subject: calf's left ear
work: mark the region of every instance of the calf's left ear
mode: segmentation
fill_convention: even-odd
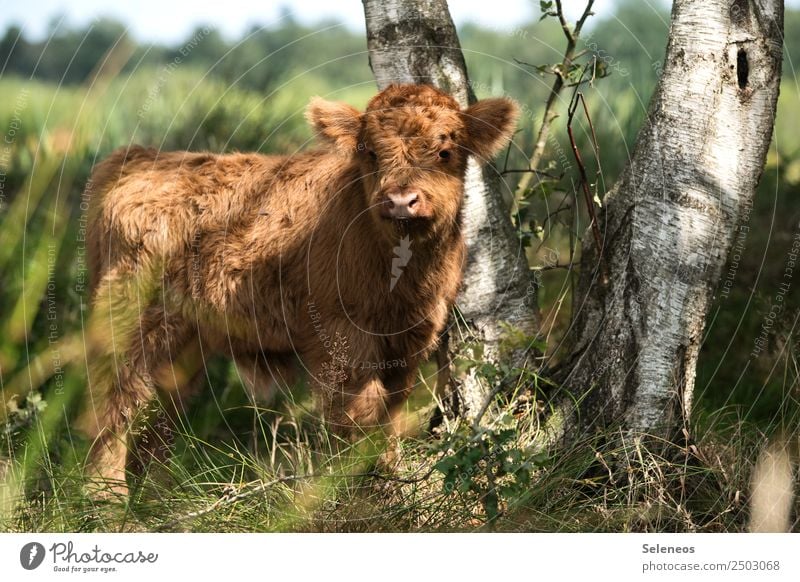
[[[355,151],[361,127],[361,113],[353,107],[344,103],[328,101],[318,97],[313,97],[306,110],[306,118],[320,139],[330,143],[343,150]]]
[[[510,140],[514,131],[519,113],[519,108],[515,101],[507,98],[489,98],[477,102],[461,112],[466,129],[467,138],[463,146],[482,163],[494,157]]]

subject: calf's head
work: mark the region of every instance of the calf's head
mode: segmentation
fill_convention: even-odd
[[[491,159],[511,138],[519,109],[512,100],[504,98],[484,99],[464,109],[450,96],[428,85],[391,85],[372,98],[363,113],[348,105],[315,98],[308,107],[307,117],[320,138],[358,166],[366,210],[380,230],[392,237],[410,234],[420,238],[435,236],[456,223],[462,205],[467,158],[471,155],[481,162]]]

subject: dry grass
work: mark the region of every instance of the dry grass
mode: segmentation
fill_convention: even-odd
[[[576,444],[568,449],[535,454],[535,468],[527,486],[500,490],[501,479],[496,482],[500,513],[492,518],[486,512],[486,459],[478,459],[471,479],[477,488],[447,490],[444,473],[435,467],[443,458],[464,452],[443,446],[443,437],[402,439],[397,464],[389,471],[378,461],[388,444],[380,434],[371,435],[353,446],[336,441],[303,405],[288,401],[279,413],[257,411],[261,445],[257,451],[205,442],[190,433],[181,433],[178,454],[164,466],[152,466],[146,478],[132,491],[131,499],[95,502],[87,497],[78,457],[55,464],[47,454],[34,463],[22,456],[6,462],[4,489],[8,494],[9,475],[16,475],[19,495],[7,499],[0,520],[1,531],[188,531],[221,532],[281,531],[310,532],[452,531],[625,532],[741,532],[752,528],[800,531],[798,498],[787,496],[787,457],[758,459],[764,436],[743,423],[711,426],[696,435],[690,446],[679,446],[650,438],[630,438],[613,431]],[[785,494],[777,522],[756,516],[767,497],[758,493],[775,479],[761,479],[765,462]],[[503,445],[504,452],[532,440],[530,435],[522,434]],[[756,515],[750,520],[751,506]]]

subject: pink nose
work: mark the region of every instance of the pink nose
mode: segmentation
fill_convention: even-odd
[[[420,211],[422,206],[419,192],[412,190],[398,190],[387,193],[386,197],[382,205],[381,213],[385,218],[398,219],[408,219],[420,216]]]

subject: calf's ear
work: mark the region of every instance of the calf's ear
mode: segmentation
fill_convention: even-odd
[[[313,97],[306,110],[306,117],[319,138],[343,150],[350,150],[355,151],[361,127],[361,113],[353,107],[344,103],[328,101],[318,97]]]
[[[519,113],[519,108],[515,101],[507,98],[489,98],[477,102],[461,112],[466,129],[467,138],[463,146],[481,162],[489,161],[511,140]]]

